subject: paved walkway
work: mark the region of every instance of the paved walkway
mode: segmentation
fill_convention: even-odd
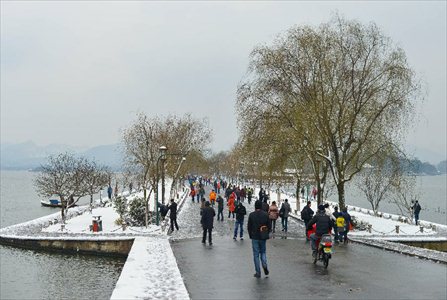
[[[171,245],[188,292],[192,299],[324,299],[330,298],[343,299],[445,299],[447,277],[445,265],[393,253],[357,244],[342,245],[335,248],[335,253],[327,270],[320,264],[314,265],[311,261],[309,244],[305,242],[301,225],[292,220],[288,239],[278,237],[267,242],[267,254],[271,275],[257,279],[253,277],[254,269],[250,239],[233,241],[232,236],[233,221],[216,222],[213,246],[202,246],[201,241],[201,233],[198,204],[192,204],[189,200],[182,209],[179,218],[180,231],[173,233]],[[223,216],[228,217],[226,208]],[[247,207],[250,212],[252,207]]]

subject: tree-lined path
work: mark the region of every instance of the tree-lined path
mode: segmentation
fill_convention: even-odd
[[[201,245],[200,206],[188,198],[179,215],[180,231],[173,232],[171,244],[184,281],[192,299],[318,299],[326,298],[349,299],[424,299],[428,297],[435,299],[446,299],[446,291],[442,287],[447,279],[445,265],[393,253],[357,244],[342,245],[335,248],[335,253],[326,271],[321,264],[314,265],[311,261],[309,244],[305,243],[302,226],[290,218],[289,235],[294,237],[270,239],[267,243],[267,252],[270,274],[267,279],[263,274],[260,280],[253,277],[254,270],[251,246],[251,241],[245,231],[245,241],[233,240],[233,221],[228,220],[228,210],[224,209],[225,222],[215,222],[213,233],[213,246]],[[254,206],[253,201],[251,206],[247,205],[247,214],[252,211]],[[209,187],[205,190],[209,195]]]

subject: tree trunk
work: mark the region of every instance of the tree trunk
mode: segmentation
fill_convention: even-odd
[[[296,199],[296,209],[297,213],[301,211],[300,208],[300,189],[301,181],[298,177],[296,184],[296,193],[295,191]]]
[[[345,182],[341,181],[337,184],[338,197],[339,201],[339,207],[340,211],[345,208]]]
[[[64,197],[62,196],[60,197],[61,201],[61,213],[62,223],[65,223],[65,208],[66,204],[64,203],[66,203]]]

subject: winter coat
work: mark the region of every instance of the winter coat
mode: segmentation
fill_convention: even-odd
[[[227,204],[228,207],[230,212],[234,212],[235,208],[235,206],[234,201],[235,201],[234,197],[230,197]]]
[[[334,224],[330,217],[323,211],[318,211],[315,216],[311,219],[307,226],[307,229],[311,229],[313,224],[316,224],[316,234],[319,236],[326,234],[331,230]]]
[[[169,207],[170,213],[170,219],[176,219],[177,215],[177,203],[173,202],[172,202]]]
[[[308,222],[311,220],[314,214],[314,211],[307,205],[306,205],[301,212],[301,219],[305,222],[307,223]]]
[[[216,199],[216,193],[212,191],[211,191],[209,195],[210,201],[215,201]]]
[[[262,210],[268,213],[269,209],[269,206],[267,202],[262,202]]]
[[[203,229],[211,229],[213,228],[213,224],[215,213],[214,209],[211,207],[209,206],[202,209],[202,211],[201,222]]]
[[[221,211],[223,210],[223,198],[220,196],[218,196],[217,200],[218,206],[218,210]]]
[[[250,239],[259,240],[261,240],[260,232],[259,228],[262,226],[266,226],[268,227],[268,231],[271,232],[271,223],[269,220],[268,214],[264,211],[259,209],[257,209],[249,215],[247,227]]]
[[[284,218],[288,218],[289,217],[289,213],[291,212],[290,204],[288,202],[284,202],[282,205],[282,208],[284,208],[284,212],[283,216]]]
[[[196,194],[195,190],[193,189],[191,189],[190,196],[194,197]]]
[[[421,205],[420,207],[419,203],[415,203],[417,204],[414,204],[412,208],[413,208],[415,214],[419,214],[421,210]]]
[[[279,210],[276,204],[275,205],[271,205],[268,211],[269,219],[276,220],[278,219],[279,214]]]
[[[345,221],[345,230],[349,230],[349,224],[353,223],[352,222],[352,219],[349,213],[345,212],[341,212],[340,215],[344,217]]]
[[[246,216],[246,208],[241,204],[239,205],[235,208],[236,220],[241,221],[245,220],[244,219],[245,214]]]

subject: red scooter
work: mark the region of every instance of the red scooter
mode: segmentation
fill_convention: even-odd
[[[327,268],[329,263],[329,259],[331,258],[332,254],[332,237],[330,233],[328,234],[323,234],[316,242],[317,251],[313,251],[312,255],[313,257],[313,262],[315,265],[317,261],[322,261],[325,268]],[[310,238],[310,234],[315,233],[315,223],[312,228],[312,230],[308,230],[307,235],[308,238]]]
[[[331,258],[332,254],[332,236],[329,234],[324,234],[318,239],[316,243],[317,247],[317,253],[313,253],[314,259],[313,263],[316,264],[317,260],[323,262],[324,268],[327,268],[329,263],[329,259]]]

